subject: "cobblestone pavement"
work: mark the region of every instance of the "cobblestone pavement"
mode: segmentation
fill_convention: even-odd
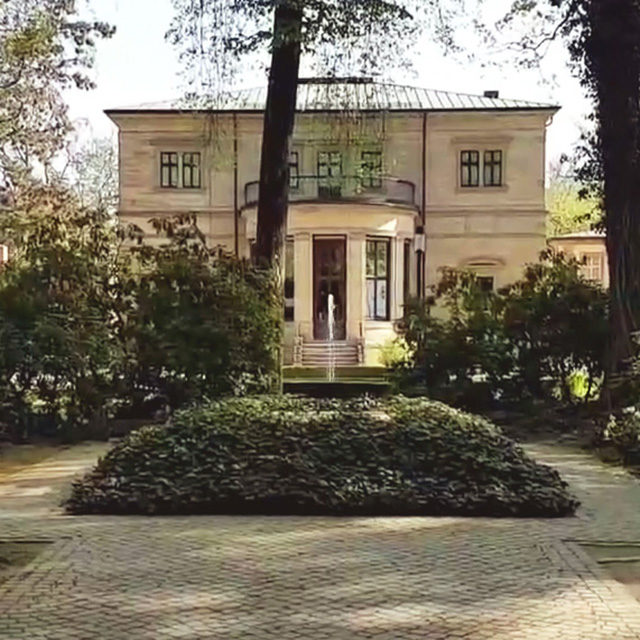
[[[432,640],[444,639],[621,640],[640,638],[640,604],[583,553],[576,540],[640,540],[640,484],[622,471],[606,467],[582,452],[550,445],[529,446],[531,454],[559,468],[584,503],[577,517],[558,520],[424,518],[172,517],[66,517],[56,506],[71,475],[88,466],[104,448],[100,445],[85,445],[63,451],[58,457],[23,470],[0,485],[0,539],[51,540],[46,551],[0,586],[0,640],[240,639],[317,640],[329,639]]]

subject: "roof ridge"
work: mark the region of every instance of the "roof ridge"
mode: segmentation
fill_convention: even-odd
[[[382,111],[407,111],[528,110],[557,110],[558,105],[523,99],[498,97],[395,83],[387,80],[373,80],[369,82],[350,83],[347,78],[337,82],[304,82],[299,85],[297,109],[301,111],[369,110]],[[145,103],[135,106],[110,109],[106,113],[145,111],[263,111],[268,86],[264,84],[258,86],[234,87],[206,96],[193,96],[193,100],[183,97],[171,100]]]
[[[536,100],[532,100],[520,98],[507,98],[500,96],[496,98],[483,95],[484,94],[456,91],[445,89],[438,89],[430,87],[423,87],[407,84],[399,84],[391,82],[374,82],[374,84],[379,84],[385,86],[401,87],[407,89],[411,89],[419,91],[428,91],[436,93],[442,93],[473,98],[482,98],[490,100],[499,100],[535,103],[546,106],[548,106],[547,103],[539,102]]]

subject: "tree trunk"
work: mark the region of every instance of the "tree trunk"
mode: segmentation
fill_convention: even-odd
[[[623,399],[624,387],[619,384],[635,351],[634,334],[640,327],[640,111],[640,4],[635,0],[591,0],[589,11],[589,28],[585,41],[586,53],[596,92],[598,112],[600,147],[604,180],[604,202],[608,257],[610,272],[610,330],[607,369],[606,400],[611,407]]]
[[[282,271],[284,261],[282,255],[286,234],[289,187],[289,165],[290,143],[294,128],[301,45],[302,11],[287,2],[278,6],[275,11],[273,47],[263,133],[258,210],[257,215],[257,236],[255,260],[258,265],[273,266]]]

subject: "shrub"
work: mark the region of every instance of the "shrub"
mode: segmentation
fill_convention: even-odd
[[[76,482],[66,507],[70,513],[133,513],[156,514],[206,513],[439,515],[444,514],[507,516],[562,516],[572,513],[578,505],[555,470],[532,461],[492,423],[430,400],[398,398],[387,402],[367,399],[347,401],[305,400],[285,396],[226,400],[179,412],[170,426],[141,428],[113,448],[85,478]]]
[[[583,278],[577,261],[549,251],[541,253],[541,262],[526,266],[522,280],[498,292],[484,292],[476,276],[469,272],[446,269],[432,299],[425,301],[412,301],[400,328],[411,352],[410,365],[399,369],[406,385],[420,384],[430,395],[467,406],[496,401],[514,401],[557,398],[566,403],[587,401],[593,398],[601,381],[608,328],[607,317],[608,297],[600,286]],[[434,312],[435,308],[441,310],[441,318]]]
[[[49,430],[60,430],[69,438],[103,422],[103,412],[110,399],[122,352],[110,333],[111,309],[111,277],[115,256],[116,237],[113,229],[104,216],[81,207],[71,193],[58,187],[26,184],[19,193],[14,210],[4,212],[2,223],[3,238],[12,242],[15,252],[11,261],[0,270],[0,423],[6,424],[12,439],[24,438],[35,425],[47,425]]]
[[[191,216],[154,221],[165,241],[158,246],[122,245],[136,237],[134,230],[120,229],[111,218],[81,206],[74,195],[60,186],[27,185],[0,221],[1,236],[15,247],[11,261],[0,269],[0,433],[18,441],[36,433],[61,434],[67,439],[107,435],[107,420],[120,411],[142,406],[150,398],[160,399],[174,409],[204,395],[212,397],[268,390],[278,383],[282,306],[276,279],[243,261],[207,247]]]
[[[217,249],[208,248],[194,220],[188,216],[153,221],[156,231],[171,241],[159,246],[141,245],[130,250],[129,278],[122,282],[126,314],[118,324],[118,338],[127,349],[126,387],[144,394],[157,394],[165,398],[170,406],[177,407],[203,396],[215,397],[224,394],[242,394],[268,391],[277,384],[279,373],[278,351],[281,341],[282,305],[276,279],[268,272],[264,272]]]

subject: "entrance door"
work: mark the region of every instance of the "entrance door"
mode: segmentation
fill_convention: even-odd
[[[328,300],[329,294],[333,294],[335,307],[335,340],[344,340],[346,335],[346,238],[314,238],[314,339],[319,340],[329,340],[328,311]]]

